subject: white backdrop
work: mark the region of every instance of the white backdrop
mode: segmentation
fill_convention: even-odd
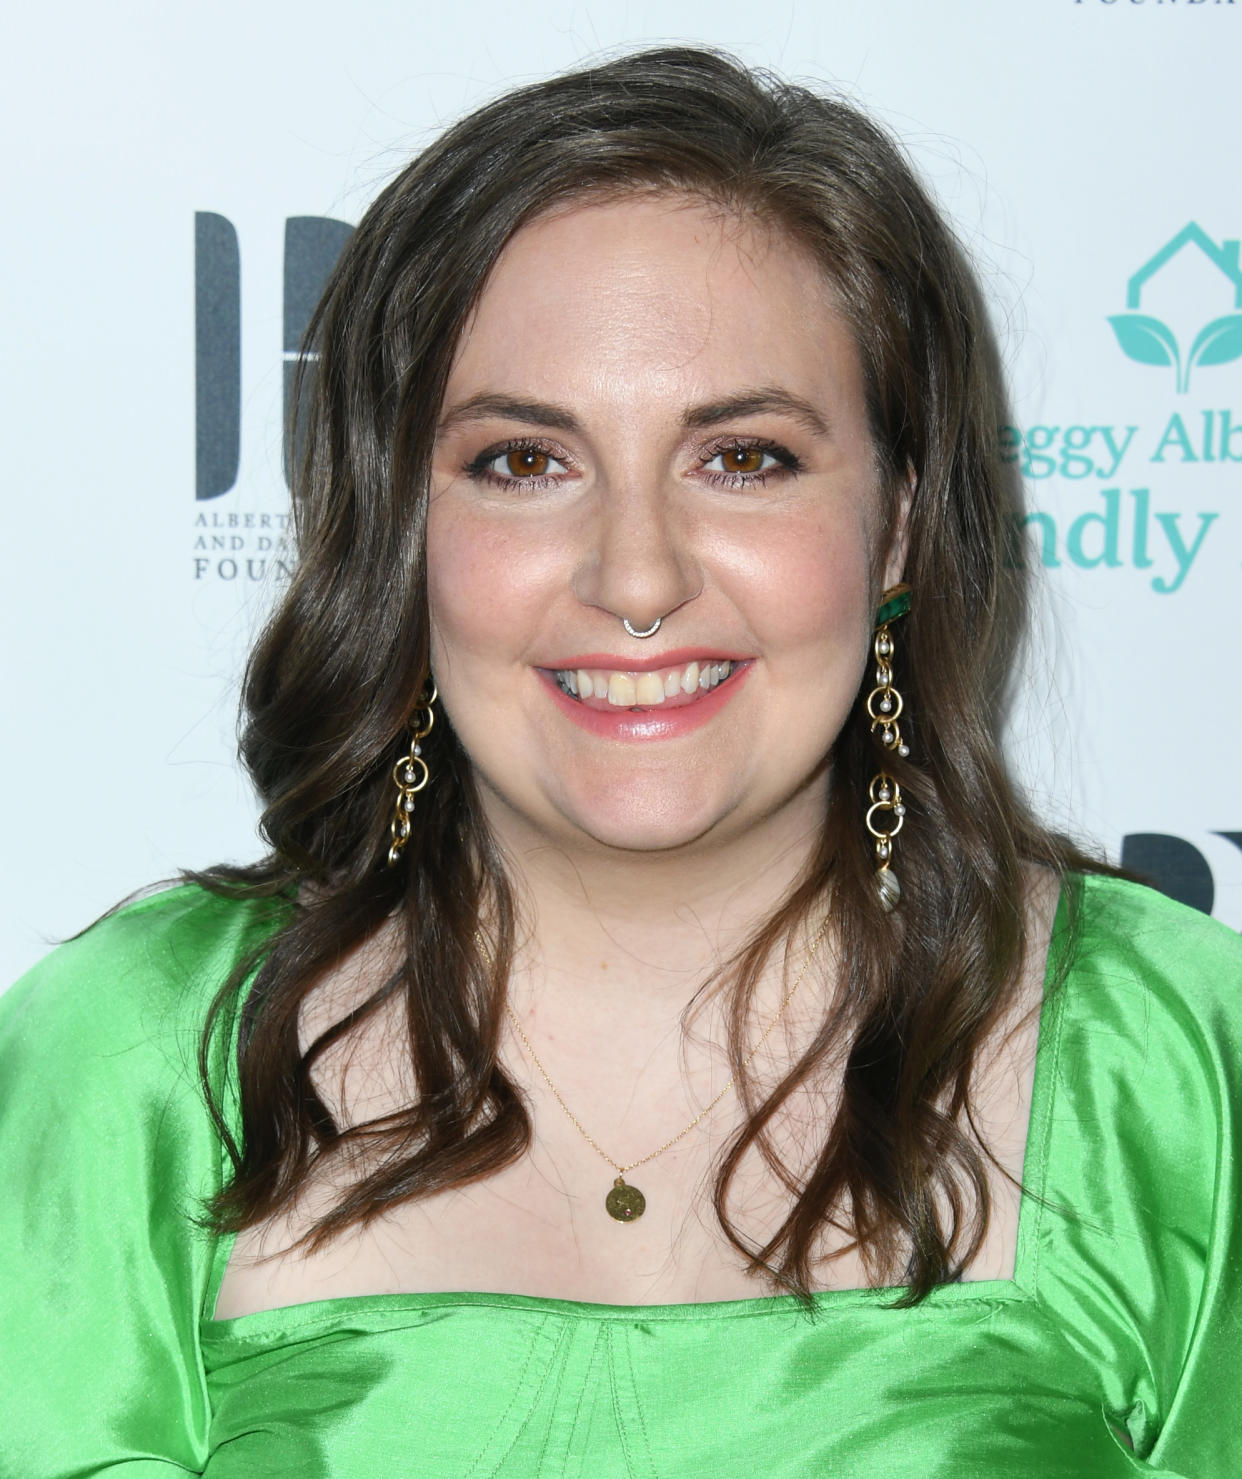
[[[26,9],[6,22],[0,112],[12,156],[5,183],[3,358],[6,702],[7,890],[0,977],[6,980],[129,890],[186,866],[255,855],[254,805],[232,758],[237,677],[243,653],[278,576],[285,497],[279,459],[286,288],[308,270],[304,241],[329,228],[285,225],[293,217],[354,222],[383,181],[442,126],[495,92],[613,49],[645,42],[699,40],[848,93],[900,132],[980,262],[1014,377],[1015,427],[1002,434],[1031,479],[1031,557],[1044,568],[1043,638],[1011,736],[1016,760],[1052,819],[1162,873],[1167,884],[1242,929],[1242,791],[1234,761],[1240,719],[1234,605],[1242,562],[1242,201],[1234,147],[1242,0],[673,0],[660,4],[470,1],[445,9],[373,0],[194,5],[73,2]],[[236,484],[196,499],[196,446],[217,483],[228,483],[233,421],[239,432]],[[196,351],[214,376],[215,396],[196,408]],[[230,322],[238,314],[240,385],[229,391]],[[224,250],[195,252],[197,216]],[[233,231],[239,268],[236,292],[226,269]]]

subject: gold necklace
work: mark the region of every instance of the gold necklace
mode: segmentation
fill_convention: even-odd
[[[605,1209],[610,1217],[624,1223],[636,1221],[646,1210],[646,1198],[641,1191],[624,1180],[625,1173],[654,1160],[679,1142],[700,1124],[734,1087],[733,1076],[706,1107],[681,1131],[648,1155],[627,1164],[620,1163],[605,1152],[573,1113],[550,1076],[507,1000],[504,1005],[509,1020],[542,1078],[566,1116],[585,1141],[618,1173],[605,1199]],[[813,940],[805,962],[764,1031],[743,1062],[743,1071],[748,1067],[779,1022],[813,961],[827,928],[826,920]],[[476,941],[490,964],[491,954],[480,934],[476,932]]]

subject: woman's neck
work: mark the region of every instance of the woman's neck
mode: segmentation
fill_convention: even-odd
[[[595,994],[623,996],[631,1011],[680,1012],[700,985],[736,954],[797,887],[818,844],[819,806],[815,818],[790,810],[735,838],[648,852],[579,845],[534,834],[510,813],[489,817],[515,885],[521,922],[511,988],[517,999],[553,999],[588,988]],[[781,950],[773,959],[776,978],[781,978]]]

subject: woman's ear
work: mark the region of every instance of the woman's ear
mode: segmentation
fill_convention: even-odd
[[[886,590],[902,581],[908,552],[912,506],[917,486],[917,476],[912,466],[908,466],[906,475],[896,490],[881,584],[881,589]]]

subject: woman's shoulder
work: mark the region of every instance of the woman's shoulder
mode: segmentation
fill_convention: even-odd
[[[1242,1028],[1242,936],[1219,921],[1183,905],[1142,884],[1103,875],[1088,875],[1069,878],[1053,935],[1053,950],[1064,954],[1064,983],[1078,1008],[1143,1005],[1144,1015],[1155,1013],[1180,1021],[1192,1033],[1195,1025]]]
[[[8,1282],[0,1352],[13,1379],[0,1383],[0,1447],[16,1473],[165,1472],[165,1464],[133,1455],[167,1453],[169,1473],[201,1473],[208,1417],[196,1355],[197,1326],[209,1282],[214,1243],[204,1224],[204,1207],[219,1189],[225,1159],[216,1124],[205,1103],[198,1061],[208,1014],[216,993],[267,938],[276,923],[271,904],[223,897],[196,885],[162,890],[120,907],[53,952],[0,999],[0,1159],[5,1169],[5,1195],[0,1200],[0,1239],[19,1275]],[[231,1040],[223,1030],[212,1039],[210,1067],[219,1085]]]
[[[1053,1063],[1058,1137],[1067,1152],[1060,1169],[1073,1181],[1094,1176],[1105,1148],[1129,1162],[1132,1172],[1112,1178],[1114,1186],[1133,1186],[1135,1175],[1148,1185],[1147,1201],[1171,1221],[1191,1216],[1215,1202],[1221,1165],[1233,1160],[1242,1128],[1242,938],[1225,925],[1141,885],[1107,876],[1070,878],[1058,915],[1040,1051]]]
[[[178,1059],[193,1061],[212,1000],[242,962],[253,956],[277,927],[288,906],[278,901],[222,896],[193,883],[164,889],[124,904],[55,949],[0,998],[0,1044],[9,1072],[27,1049],[52,1071],[62,1074],[93,1065],[97,1071],[110,1065],[121,1072],[136,1068],[134,1054],[175,1052]]]
[[[1110,1414],[1121,1414],[1154,1472],[1217,1475],[1233,1432],[1219,1420],[1224,1392],[1236,1387],[1240,1361],[1236,1336],[1242,1277],[1242,938],[1223,924],[1135,883],[1090,874],[1066,880],[1053,935],[1024,1181],[1028,1190],[1021,1273],[1067,1342],[1085,1359]]]

